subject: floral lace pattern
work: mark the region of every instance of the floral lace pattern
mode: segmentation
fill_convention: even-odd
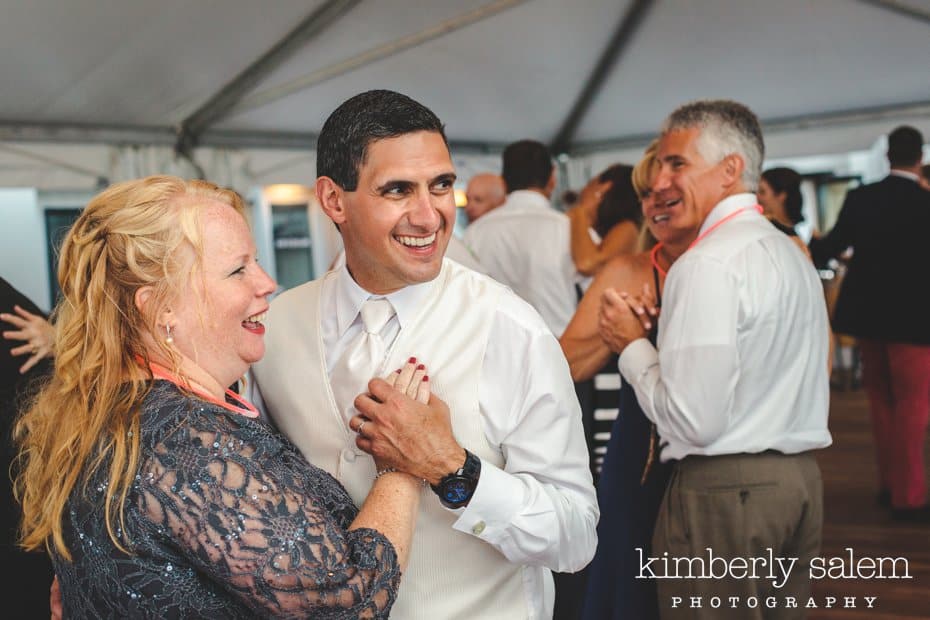
[[[126,530],[117,533],[132,554],[122,553],[109,539],[104,518],[107,467],[102,467],[84,491],[77,487],[69,502],[64,533],[74,561],[54,556],[66,617],[89,618],[324,618],[329,619],[386,618],[396,596],[400,575],[395,549],[383,535],[372,529],[347,530],[358,511],[345,491],[331,475],[309,464],[295,446],[260,421],[236,415],[216,406],[184,394],[169,382],[157,381],[142,407],[142,463],[125,507]]]

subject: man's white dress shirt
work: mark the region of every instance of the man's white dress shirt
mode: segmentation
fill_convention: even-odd
[[[679,459],[691,454],[712,455],[761,452],[770,449],[789,454],[828,446],[832,442],[827,426],[829,387],[827,372],[829,324],[821,284],[810,261],[757,211],[754,194],[737,194],[722,201],[709,213],[700,232],[710,231],[674,263],[664,284],[657,350],[644,338],[630,343],[620,357],[619,370],[632,386],[647,417],[656,423],[659,434],[668,444],[662,452],[662,460]],[[745,210],[711,231],[716,223],[741,209]]]
[[[462,239],[491,277],[508,286],[537,310],[556,337],[560,337],[575,312],[578,302],[575,284],[581,280],[572,262],[570,244],[570,224],[568,216],[554,209],[543,194],[530,190],[517,190],[509,194],[505,203],[481,217],[466,228]]]
[[[481,424],[487,442],[503,455],[502,468],[483,460],[479,484],[468,506],[455,512],[454,530],[482,539],[475,544],[490,544],[511,562],[540,568],[524,572],[524,596],[533,618],[548,618],[553,604],[551,580],[543,567],[558,571],[578,571],[590,561],[596,546],[596,527],[599,511],[590,473],[578,402],[565,358],[557,342],[536,312],[526,303],[506,290],[494,310],[480,374],[477,397]],[[321,283],[319,331],[327,369],[333,368],[347,346],[363,328],[358,311],[370,294],[356,283],[344,265]],[[434,281],[407,287],[385,296],[397,312],[381,332],[387,347],[415,318],[434,287]],[[429,367],[429,351],[408,351],[403,356],[418,356]],[[292,334],[290,338],[313,338],[314,326],[307,325],[307,334]],[[337,403],[347,421],[351,416],[350,403]],[[443,347],[443,333],[436,333],[435,347]],[[450,316],[448,329],[455,330],[455,318]],[[422,501],[439,501],[433,494]],[[270,416],[273,420],[281,413],[272,411]],[[487,278],[474,272],[470,277]]]
[[[445,257],[451,259],[468,268],[479,273],[486,274],[486,271],[477,258],[464,243],[464,242],[453,234],[450,238],[446,251]]]

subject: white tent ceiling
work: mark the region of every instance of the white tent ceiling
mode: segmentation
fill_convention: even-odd
[[[576,154],[642,146],[676,105],[695,98],[726,97],[743,101],[759,114],[778,156],[865,149],[893,125],[908,121],[930,134],[930,0],[405,0],[0,0],[0,139],[20,150],[28,142],[196,146],[313,148],[314,137],[329,112],[348,96],[372,88],[389,88],[406,93],[430,106],[443,119],[457,152],[494,152],[503,143],[529,137],[556,144],[560,151]],[[800,145],[793,137],[800,131],[824,131],[822,143]]]

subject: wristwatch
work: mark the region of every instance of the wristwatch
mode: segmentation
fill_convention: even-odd
[[[455,509],[467,505],[474,493],[480,476],[481,460],[466,449],[466,458],[463,466],[456,471],[443,477],[437,485],[431,487],[438,496],[443,506]]]

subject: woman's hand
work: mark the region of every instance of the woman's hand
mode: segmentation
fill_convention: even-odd
[[[645,337],[659,313],[648,284],[644,284],[642,295],[635,296],[625,292],[618,292],[612,288],[606,289],[602,295],[598,319],[598,332],[605,344],[615,353],[622,353],[628,344],[636,339]]]
[[[398,391],[424,404],[428,404],[430,393],[429,377],[426,373],[426,368],[424,364],[418,364],[416,358],[411,357],[403,368],[397,370],[384,380]]]
[[[18,329],[3,332],[3,337],[8,340],[18,340],[26,343],[11,349],[11,355],[16,356],[28,355],[30,356],[20,368],[20,373],[25,374],[40,361],[45,358],[53,355],[54,335],[54,327],[42,316],[31,313],[16,304],[13,311],[17,314],[0,313],[0,320],[12,325]]]
[[[62,620],[63,616],[63,607],[59,583],[57,575],[55,575],[50,588],[50,613],[51,620]]]
[[[609,180],[601,182],[598,177],[594,177],[587,184],[580,193],[576,208],[584,213],[588,221],[589,226],[594,226],[597,219],[597,211],[604,196],[612,187],[613,181]]]
[[[627,304],[634,314],[640,321],[644,330],[651,330],[653,321],[658,317],[660,311],[656,297],[648,283],[644,283],[640,295],[635,295],[622,291],[618,294]]]

